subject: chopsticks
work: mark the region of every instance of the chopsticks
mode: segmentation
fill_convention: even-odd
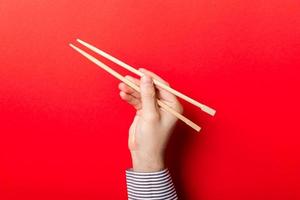
[[[100,61],[94,57],[77,47],[72,44],[69,44],[72,48],[81,54],[88,59],[101,68],[106,71],[113,76],[126,84],[131,87],[135,90],[139,92],[140,92],[140,90],[139,86],[127,79],[123,76],[117,72]],[[199,132],[202,129],[198,125],[193,122],[170,107],[166,104],[161,101],[162,100],[157,100],[158,105],[163,109],[172,114],[182,121],[184,122],[195,130]]]
[[[126,84],[131,87],[135,90],[139,92],[140,92],[140,88],[134,83],[130,81],[120,74],[103,63],[94,57],[82,50],[72,44],[70,44],[71,47],[88,59],[106,71],[113,76]],[[172,114],[185,123],[194,129],[199,132],[202,129],[199,126],[190,120],[173,109],[158,99],[157,101],[158,105],[164,109],[168,112]]]
[[[153,79],[154,84],[168,91],[176,96],[181,98],[194,105],[198,107],[203,111],[211,115],[212,116],[214,116],[216,112],[215,110],[195,100],[180,92],[175,90],[169,86],[155,79]],[[78,42],[89,49],[111,61],[117,64],[135,74],[141,77],[144,75],[142,72],[127,64],[112,56],[100,49],[82,40],[78,39],[77,40]]]
[[[69,45],[75,50],[79,53],[98,66],[119,80],[123,82],[135,90],[140,92],[139,86],[127,79],[123,76],[91,55],[79,48],[70,43]],[[216,111],[213,109],[197,101],[178,91],[165,84],[154,78],[153,79],[153,83],[158,86],[168,91],[176,96],[181,98],[194,105],[198,107],[203,111],[213,116],[215,115]],[[142,72],[125,63],[103,51],[88,43],[83,41],[84,40],[77,39],[78,42],[89,49],[98,54],[115,63],[133,73],[141,77],[144,75]],[[157,99],[157,102],[161,109],[166,111],[172,114],[179,119],[184,122],[195,130],[199,132],[202,128],[169,106],[161,101],[162,100]]]

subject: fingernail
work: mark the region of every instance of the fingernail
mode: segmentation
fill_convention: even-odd
[[[151,85],[152,81],[151,77],[147,76],[142,76],[141,81],[143,83],[150,83]]]

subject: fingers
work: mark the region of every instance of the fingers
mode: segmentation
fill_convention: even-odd
[[[142,107],[141,101],[141,97],[140,93],[136,91],[124,83],[122,81],[118,86],[121,91],[120,90],[120,95],[121,99],[122,99],[133,106],[135,109],[140,110]],[[126,76],[125,78],[136,84],[139,84],[139,80],[130,76]]]
[[[138,110],[143,109],[143,114],[151,117],[155,117],[159,115],[157,102],[156,99],[157,97],[174,109],[181,113],[183,110],[182,106],[177,99],[175,95],[164,89],[158,86],[156,87],[154,86],[152,78],[153,78],[162,83],[169,86],[167,82],[160,77],[154,73],[145,69],[141,68],[140,71],[145,75],[140,80],[128,75],[124,77],[137,85],[140,85],[140,89],[141,89],[140,93],[136,91],[124,83],[121,82],[119,85],[119,89],[121,90],[120,95],[121,98],[126,101],[133,106]]]
[[[144,75],[141,79],[140,85],[141,95],[142,105],[143,113],[143,117],[150,119],[156,118],[158,115],[159,117],[158,112],[156,96],[155,89],[152,78],[150,76],[146,75]]]
[[[119,89],[127,94],[129,94],[139,99],[140,99],[140,93],[136,91],[124,83],[122,82],[120,83],[119,84]]]
[[[156,87],[158,90],[159,91],[157,95],[160,99],[173,103],[178,103],[178,101],[175,95],[174,95],[168,91],[158,86],[157,87]],[[139,71],[141,71],[143,73],[148,75],[162,83],[168,86],[170,86],[168,82],[164,80],[160,77],[154,73],[150,71],[143,68],[140,68]]]
[[[131,105],[137,110],[141,109],[142,107],[140,99],[137,98],[123,91],[120,91],[120,95],[121,99],[122,99]]]

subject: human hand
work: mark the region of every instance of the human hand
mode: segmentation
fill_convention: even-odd
[[[177,121],[176,117],[159,107],[157,103],[157,98],[181,114],[183,110],[182,106],[174,95],[167,91],[159,87],[154,86],[152,78],[154,78],[159,81],[168,85],[168,83],[155,74],[145,69],[138,69],[145,74],[140,80],[130,76],[126,76],[127,79],[133,82],[137,85],[140,85],[140,94],[136,91],[122,82],[119,85],[120,93],[120,97],[136,109],[136,114],[129,130],[129,135],[128,144],[131,154],[133,166],[133,170],[139,172],[152,172],[159,171],[165,168],[164,163],[164,152],[169,139]]]

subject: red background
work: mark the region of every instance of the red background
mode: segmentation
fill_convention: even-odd
[[[192,0],[188,1],[170,0],[142,1],[124,0],[63,0],[59,1],[33,0],[0,0],[0,199],[127,199],[124,169],[132,166],[127,146],[127,132],[135,111],[119,99],[116,80],[74,51],[67,45],[78,37],[99,47],[135,67],[145,67],[159,74],[170,82],[175,88],[216,109],[218,114],[213,118],[184,102],[185,114],[204,128],[200,134],[180,123],[167,151],[167,161],[172,173],[179,196],[183,199],[203,199],[207,200],[228,199],[260,200],[271,199],[300,199],[299,93],[300,41],[300,2],[296,0],[243,1],[231,0]]]

